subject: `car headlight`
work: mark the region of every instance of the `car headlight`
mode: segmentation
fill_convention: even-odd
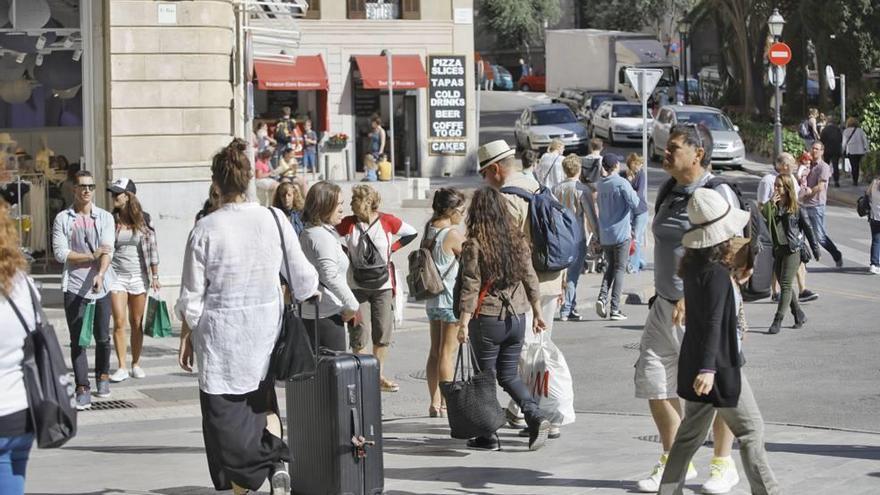
[[[744,148],[744,142],[740,139],[736,139],[733,143],[733,148],[738,149],[740,148]]]

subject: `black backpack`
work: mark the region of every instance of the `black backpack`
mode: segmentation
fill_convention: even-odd
[[[734,193],[738,201],[740,208],[749,212],[749,206],[743,198],[742,192],[737,184],[729,182],[722,178],[717,176],[713,176],[702,187],[716,190],[722,185],[727,185]],[[677,182],[674,178],[670,178],[663,183],[658,191],[655,203],[655,214],[659,212],[661,206],[668,196],[673,193],[673,189],[677,186]],[[674,194],[687,200],[690,198],[690,194],[675,193]]]
[[[378,218],[364,230],[357,222],[356,227],[360,234],[357,245],[348,253],[352,264],[352,277],[359,287],[366,289],[380,289],[389,280],[390,274],[388,263],[367,232],[380,220]]]
[[[29,409],[29,415],[34,428],[38,447],[43,448],[59,448],[76,435],[77,415],[75,405],[75,381],[68,375],[61,348],[54,330],[42,309],[37,303],[37,298],[32,286],[28,283],[37,328],[32,332],[28,331],[24,346],[24,359],[22,363],[22,369]],[[19,309],[7,295],[10,305],[24,328],[28,327]]]
[[[601,178],[601,166],[602,158],[583,157],[581,161],[581,167],[580,182],[587,184],[597,184]]]

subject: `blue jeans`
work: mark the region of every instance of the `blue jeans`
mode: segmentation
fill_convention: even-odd
[[[820,245],[828,251],[836,262],[842,258],[842,254],[827,234],[825,228],[825,204],[818,206],[807,206],[803,207],[807,215],[812,228],[817,239]]]
[[[606,265],[601,284],[598,299],[608,303],[608,294],[611,293],[610,302],[610,307],[611,311],[619,311],[621,297],[623,286],[623,281],[625,274],[625,268],[628,262],[630,238],[619,244],[602,246],[606,261]]]
[[[584,239],[578,245],[578,250],[574,260],[567,271],[567,279],[560,316],[567,317],[570,313],[576,309],[576,291],[579,278],[583,270],[587,252],[587,245]],[[552,317],[552,315],[547,315],[544,317]]]
[[[32,433],[8,437],[0,437],[0,492],[4,495],[20,495],[24,493],[26,467],[34,437]]]
[[[648,219],[648,211],[634,215],[632,219],[632,229],[635,235],[635,251],[629,262],[630,271],[637,272],[646,268],[646,261],[642,256],[643,246],[645,241]]]
[[[310,172],[314,170],[316,166],[316,150],[306,150],[303,155],[302,164],[305,170]]]
[[[870,264],[876,266],[880,266],[880,221],[869,219],[869,224],[872,237],[870,257]]]

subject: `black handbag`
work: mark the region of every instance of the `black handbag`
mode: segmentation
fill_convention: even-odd
[[[10,305],[28,334],[25,339],[22,369],[29,409],[29,416],[33,424],[38,448],[59,448],[76,435],[77,413],[75,406],[75,384],[68,374],[61,348],[53,327],[48,321],[42,308],[37,305],[37,297],[32,286],[28,283],[36,323],[34,331],[27,331],[28,327],[21,313],[12,300],[7,296]]]
[[[857,200],[857,212],[860,217],[866,217],[870,212],[871,208],[870,201],[870,197],[866,194],[862,194]]]
[[[270,377],[281,381],[298,378],[306,378],[314,375],[317,365],[317,358],[308,336],[302,316],[302,307],[297,313],[295,304],[285,304],[282,317],[282,327],[271,354],[268,373]],[[288,282],[292,280],[283,233],[277,216],[270,208],[270,213],[275,220],[281,241],[282,255]],[[317,327],[317,317],[318,299],[314,298],[316,317],[315,321]],[[315,328],[315,337],[317,342],[317,328]]]
[[[473,354],[470,342],[460,345],[454,377],[451,382],[442,382],[439,387],[446,402],[451,438],[464,439],[491,435],[504,425],[506,420],[502,408],[497,399],[496,378],[494,370],[480,370]],[[465,363],[464,354],[468,354],[469,367]]]

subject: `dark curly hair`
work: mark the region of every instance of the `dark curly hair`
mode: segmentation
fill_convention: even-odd
[[[506,207],[508,201],[495,188],[485,187],[474,192],[469,208],[466,223],[469,242],[477,242],[480,252],[479,264],[483,280],[492,280],[495,287],[501,289],[513,286],[525,279],[528,268],[526,264],[531,262],[530,250],[523,234],[516,225]]]

